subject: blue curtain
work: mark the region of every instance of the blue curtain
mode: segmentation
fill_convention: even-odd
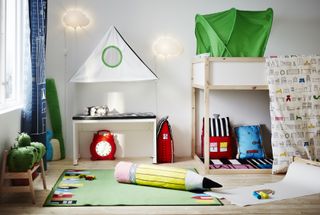
[[[47,0],[29,0],[29,12],[30,34],[31,67],[32,69],[32,80],[31,78],[32,83],[27,91],[27,104],[22,112],[21,127],[21,132],[27,132],[31,137],[32,141],[37,142],[46,143],[46,104],[45,65],[46,35],[46,29],[47,21],[46,17],[47,11]]]

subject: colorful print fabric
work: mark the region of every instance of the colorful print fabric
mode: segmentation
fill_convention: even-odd
[[[268,80],[270,100],[270,110],[272,137],[271,139],[274,159],[273,166],[273,173],[281,173],[286,172],[289,165],[292,161],[294,156],[315,160],[320,158],[320,56],[282,56],[284,57],[270,58],[266,58],[266,71],[268,75]]]

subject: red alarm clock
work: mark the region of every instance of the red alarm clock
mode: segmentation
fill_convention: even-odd
[[[90,146],[91,158],[91,160],[114,160],[115,158],[116,147],[113,134],[108,130],[98,130],[94,135],[92,142]]]

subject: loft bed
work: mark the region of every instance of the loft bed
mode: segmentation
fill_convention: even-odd
[[[209,129],[204,129],[204,150],[203,157],[197,154],[196,149],[196,120],[198,120],[196,116],[196,90],[202,90],[204,94],[204,100],[200,101],[200,105],[204,105],[204,127],[209,128],[209,95],[210,91],[223,90],[268,90],[267,80],[267,76],[265,72],[265,58],[261,57],[197,57],[192,62],[192,154],[195,159],[199,161],[199,170],[203,170],[207,174],[222,174],[226,173],[230,174],[237,173],[272,173],[271,169],[211,169],[212,162],[209,155]]]
[[[207,87],[211,90],[268,90],[267,81],[267,77],[265,71],[265,58],[261,57],[200,57],[194,59],[192,63],[192,83],[194,88],[205,89],[203,88]]]

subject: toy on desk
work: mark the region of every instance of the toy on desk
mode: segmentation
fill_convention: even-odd
[[[108,114],[109,110],[109,108],[105,105],[101,106],[94,106],[86,107],[85,111],[84,112],[85,115],[92,116],[104,116]]]
[[[253,192],[253,196],[254,196],[258,199],[269,199],[269,197],[268,193],[263,192],[259,192],[255,191]]]
[[[90,180],[88,181],[95,180],[96,178],[96,176],[92,175],[91,176],[89,171],[75,170],[69,170],[65,172],[64,177],[63,179],[66,180],[74,181],[78,181],[79,179],[84,178],[86,180]]]
[[[117,181],[121,183],[130,183],[134,184],[166,188],[184,190],[206,190],[212,188],[216,188],[223,186],[215,182],[192,171],[186,169],[155,165],[138,164],[134,164],[130,162],[125,162],[121,161],[116,166],[114,175]]]
[[[82,174],[78,177],[81,178],[85,178],[85,180],[87,180],[91,181],[96,179],[97,178],[93,175],[90,175]]]
[[[273,190],[267,189],[263,189],[265,190],[259,190],[253,191],[253,196],[258,199],[269,199],[271,194],[272,196],[275,192]]]
[[[96,176],[92,175],[87,175],[86,174],[85,179],[91,181],[96,179]]]

